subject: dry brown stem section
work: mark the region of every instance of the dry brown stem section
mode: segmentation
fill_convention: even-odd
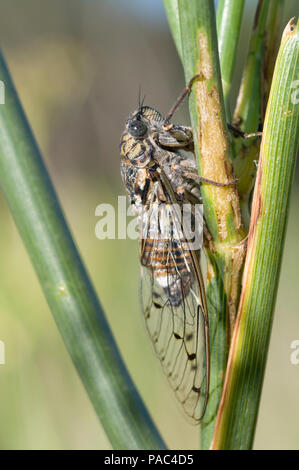
[[[215,85],[209,86],[213,75],[212,62],[208,46],[207,38],[204,33],[199,33],[199,38],[198,36],[200,56],[198,73],[201,73],[205,79],[201,81],[197,81],[194,87],[195,89],[196,104],[199,118],[199,133],[196,137],[200,149],[201,157],[201,172],[203,177],[222,183],[227,183],[233,180],[232,166],[230,161],[228,143],[225,124],[222,117],[219,95]],[[233,242],[237,242],[241,239],[237,235],[241,228],[241,218],[238,194],[236,188],[233,186],[222,188],[210,185],[209,191],[217,218],[219,241]],[[228,216],[233,215],[234,224],[236,233],[233,238],[228,227]]]

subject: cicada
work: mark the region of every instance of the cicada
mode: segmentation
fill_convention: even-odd
[[[165,119],[155,108],[139,104],[137,109],[127,117],[120,144],[121,158],[121,175],[132,205],[139,218],[142,308],[145,322],[155,350],[170,384],[182,405],[185,412],[195,423],[200,421],[204,415],[208,401],[210,360],[209,355],[209,324],[204,282],[200,266],[200,249],[191,243],[192,238],[182,216],[183,208],[186,204],[190,204],[191,229],[195,216],[193,208],[201,204],[200,181],[215,183],[198,176],[194,154],[193,136],[191,128],[168,123],[176,108],[190,89],[191,81]]]

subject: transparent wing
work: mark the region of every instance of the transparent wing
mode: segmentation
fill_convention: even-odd
[[[187,241],[173,236],[174,228],[181,223],[173,211],[169,217],[168,204],[156,201],[150,207],[144,217],[144,240],[142,240],[141,259],[142,268],[141,277],[142,304],[145,322],[155,350],[170,384],[188,416],[196,423],[203,417],[207,403],[209,378],[208,327],[205,309],[206,302],[201,298],[204,293],[199,265],[194,260],[195,253],[190,252]],[[170,228],[165,236],[163,229],[167,223]],[[165,221],[165,212],[167,212],[167,221]]]

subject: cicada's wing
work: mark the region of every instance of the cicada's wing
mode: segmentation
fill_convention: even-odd
[[[201,298],[204,293],[201,273],[198,273],[199,265],[194,262],[195,253],[190,251],[186,241],[173,236],[173,229],[180,221],[173,210],[165,223],[165,213],[170,205],[155,201],[147,211],[144,224],[144,240],[141,240],[141,261],[142,267],[141,278],[142,304],[146,325],[156,353],[169,382],[186,413],[194,422],[198,422],[204,415],[207,402],[209,383],[208,330],[207,315],[205,310],[206,302]],[[167,224],[171,227],[167,237],[162,228]]]

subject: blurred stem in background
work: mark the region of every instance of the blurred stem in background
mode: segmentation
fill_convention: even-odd
[[[98,299],[67,226],[55,192],[18,98],[3,57],[0,55],[0,76],[5,88],[5,104],[0,106],[0,183],[9,205],[10,209],[38,276],[46,298],[51,309],[60,332],[98,416],[113,447],[119,449],[159,449],[165,446],[146,409],[127,371],[120,355]]]

